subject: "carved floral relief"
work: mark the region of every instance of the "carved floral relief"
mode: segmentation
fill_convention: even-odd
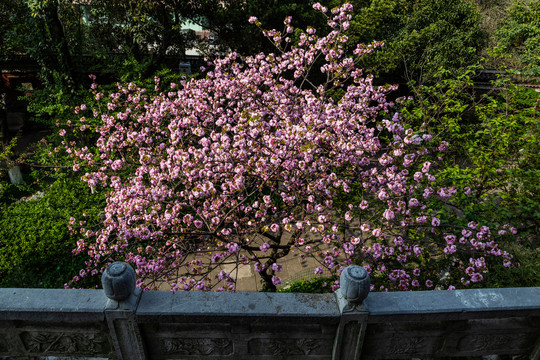
[[[308,339],[254,339],[249,342],[249,353],[253,355],[267,355],[280,356],[303,355],[321,355],[330,354],[332,349],[332,342],[327,339],[315,339],[312,338]]]
[[[21,339],[28,352],[38,354],[55,354],[78,355],[108,355],[111,351],[110,344],[106,336],[98,333],[85,333],[53,332],[28,331],[20,334]]]
[[[173,354],[180,355],[207,355],[205,356],[214,355],[229,355],[233,353],[233,342],[231,339],[221,338],[183,338],[181,339],[163,339],[161,348],[163,353],[169,355]]]

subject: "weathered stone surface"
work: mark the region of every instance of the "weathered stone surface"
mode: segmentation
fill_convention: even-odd
[[[333,294],[303,294],[281,293],[222,293],[200,292],[143,292],[137,311],[137,317],[144,321],[156,315],[163,320],[177,316],[248,316],[252,317],[269,316],[285,317],[289,316],[314,317],[339,317],[339,312]]]
[[[135,291],[136,282],[134,269],[129,264],[122,262],[114,262],[106,268],[101,280],[105,294],[110,300],[120,301],[127,300]]]
[[[163,354],[167,356],[175,355],[206,356],[216,355],[225,356],[233,354],[233,340],[226,338],[187,338],[167,338],[161,339],[160,349]]]
[[[409,319],[411,315],[419,316],[422,314],[434,320],[437,316],[441,319],[450,318],[467,318],[491,316],[490,312],[497,312],[498,317],[507,316],[512,313],[515,317],[519,314],[540,315],[540,288],[535,288],[515,288],[438,291],[400,292],[378,293],[371,293],[364,303],[370,314],[370,320],[381,321],[377,318],[388,316],[393,320]]]
[[[340,279],[340,291],[344,298],[352,305],[360,305],[370,292],[370,280],[369,273],[361,266],[353,265],[345,268],[341,274]]]
[[[47,331],[24,331],[19,335],[23,343],[28,355],[65,355],[69,354],[75,356],[105,356],[111,354],[111,346],[108,337],[99,331],[89,332],[48,331]]]
[[[104,320],[103,310],[107,301],[107,299],[102,290],[83,290],[49,289],[5,289],[0,289],[0,320],[26,320],[38,322],[41,321],[65,321],[69,322],[100,321]]]
[[[538,360],[540,356],[540,288],[522,288],[419,292],[371,293],[361,304],[352,304],[341,294],[302,294],[170,292],[144,292],[140,297],[133,292],[130,297],[141,301],[132,301],[125,307],[110,308],[103,290],[89,290],[0,289],[0,357],[76,356],[138,360],[193,359],[248,359],[253,360],[298,359],[396,359],[479,356],[496,354],[518,356]]]
[[[332,351],[332,339],[321,339],[311,338],[256,338],[249,341],[248,346],[248,353],[252,355],[268,355],[275,358],[293,356],[304,356],[308,359],[308,356],[330,356]]]
[[[451,321],[429,321],[429,317],[425,316],[420,321],[406,321],[371,323],[367,327],[363,351],[363,358],[370,359],[391,359],[417,356],[421,357],[428,356],[477,356],[493,354],[508,355],[521,355],[530,354],[533,350],[534,345],[540,338],[540,324],[533,318],[521,318],[511,317],[507,318],[477,319]]]

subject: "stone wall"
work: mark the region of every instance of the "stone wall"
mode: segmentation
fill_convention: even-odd
[[[154,291],[142,292],[134,287],[134,274],[128,264],[116,263],[104,275],[104,290],[0,289],[0,359],[27,359],[61,357],[104,359],[324,359],[423,359],[491,355],[510,355],[518,358],[539,360],[540,354],[540,288],[493,289],[415,292],[369,293],[369,277],[361,267],[348,267],[342,276],[342,288],[335,294],[243,293],[175,292]]]

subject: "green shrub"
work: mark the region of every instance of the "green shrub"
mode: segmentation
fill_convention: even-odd
[[[32,287],[55,288],[61,287],[75,275],[83,266],[85,260],[84,256],[74,257],[71,252],[80,236],[68,228],[71,217],[83,218],[83,213],[87,213],[86,220],[89,224],[99,221],[99,209],[103,207],[102,202],[103,197],[99,194],[91,194],[85,183],[75,179],[57,180],[49,187],[44,189],[43,196],[15,202],[4,208],[0,215],[0,287]]]
[[[331,286],[334,282],[336,278],[330,277],[314,277],[309,280],[303,279],[287,285],[285,288],[277,290],[280,292],[305,293],[329,293],[333,292]]]

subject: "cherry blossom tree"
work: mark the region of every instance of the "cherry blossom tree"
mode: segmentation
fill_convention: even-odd
[[[280,281],[281,259],[290,254],[317,259],[316,273],[325,268],[338,275],[350,263],[365,265],[377,285],[376,290],[450,288],[481,281],[488,268],[488,259],[496,258],[510,266],[511,255],[499,249],[489,229],[472,222],[464,227],[446,223],[437,211],[459,188],[434,188],[433,158],[442,154],[448,145],[419,130],[408,128],[385,95],[395,87],[378,87],[355,66],[360,58],[383,44],[358,45],[352,58],[344,56],[352,7],[349,3],[330,11],[317,3],[313,7],[327,17],[330,33],[319,37],[315,28],[293,29],[288,17],[283,31],[263,31],[276,47],[276,52],[243,58],[234,53],[210,63],[204,79],[185,79],[162,92],[158,77],[154,90],[119,84],[118,90],[107,95],[95,87],[96,98],[107,104],[93,110],[94,119],[81,118],[81,130],[90,131],[92,122],[99,135],[95,151],[65,139],[65,148],[74,160],[73,168],[91,188],[104,187],[108,192],[103,222],[98,230],[83,225],[75,253],[88,252],[90,260],[71,285],[83,277],[99,275],[111,261],[122,260],[132,263],[138,276],[138,286],[150,288],[165,280],[175,290],[235,290],[235,271],[242,265],[252,265],[268,289],[275,290]],[[448,264],[451,276],[441,277],[441,264]],[[250,22],[262,26],[255,17]]]

